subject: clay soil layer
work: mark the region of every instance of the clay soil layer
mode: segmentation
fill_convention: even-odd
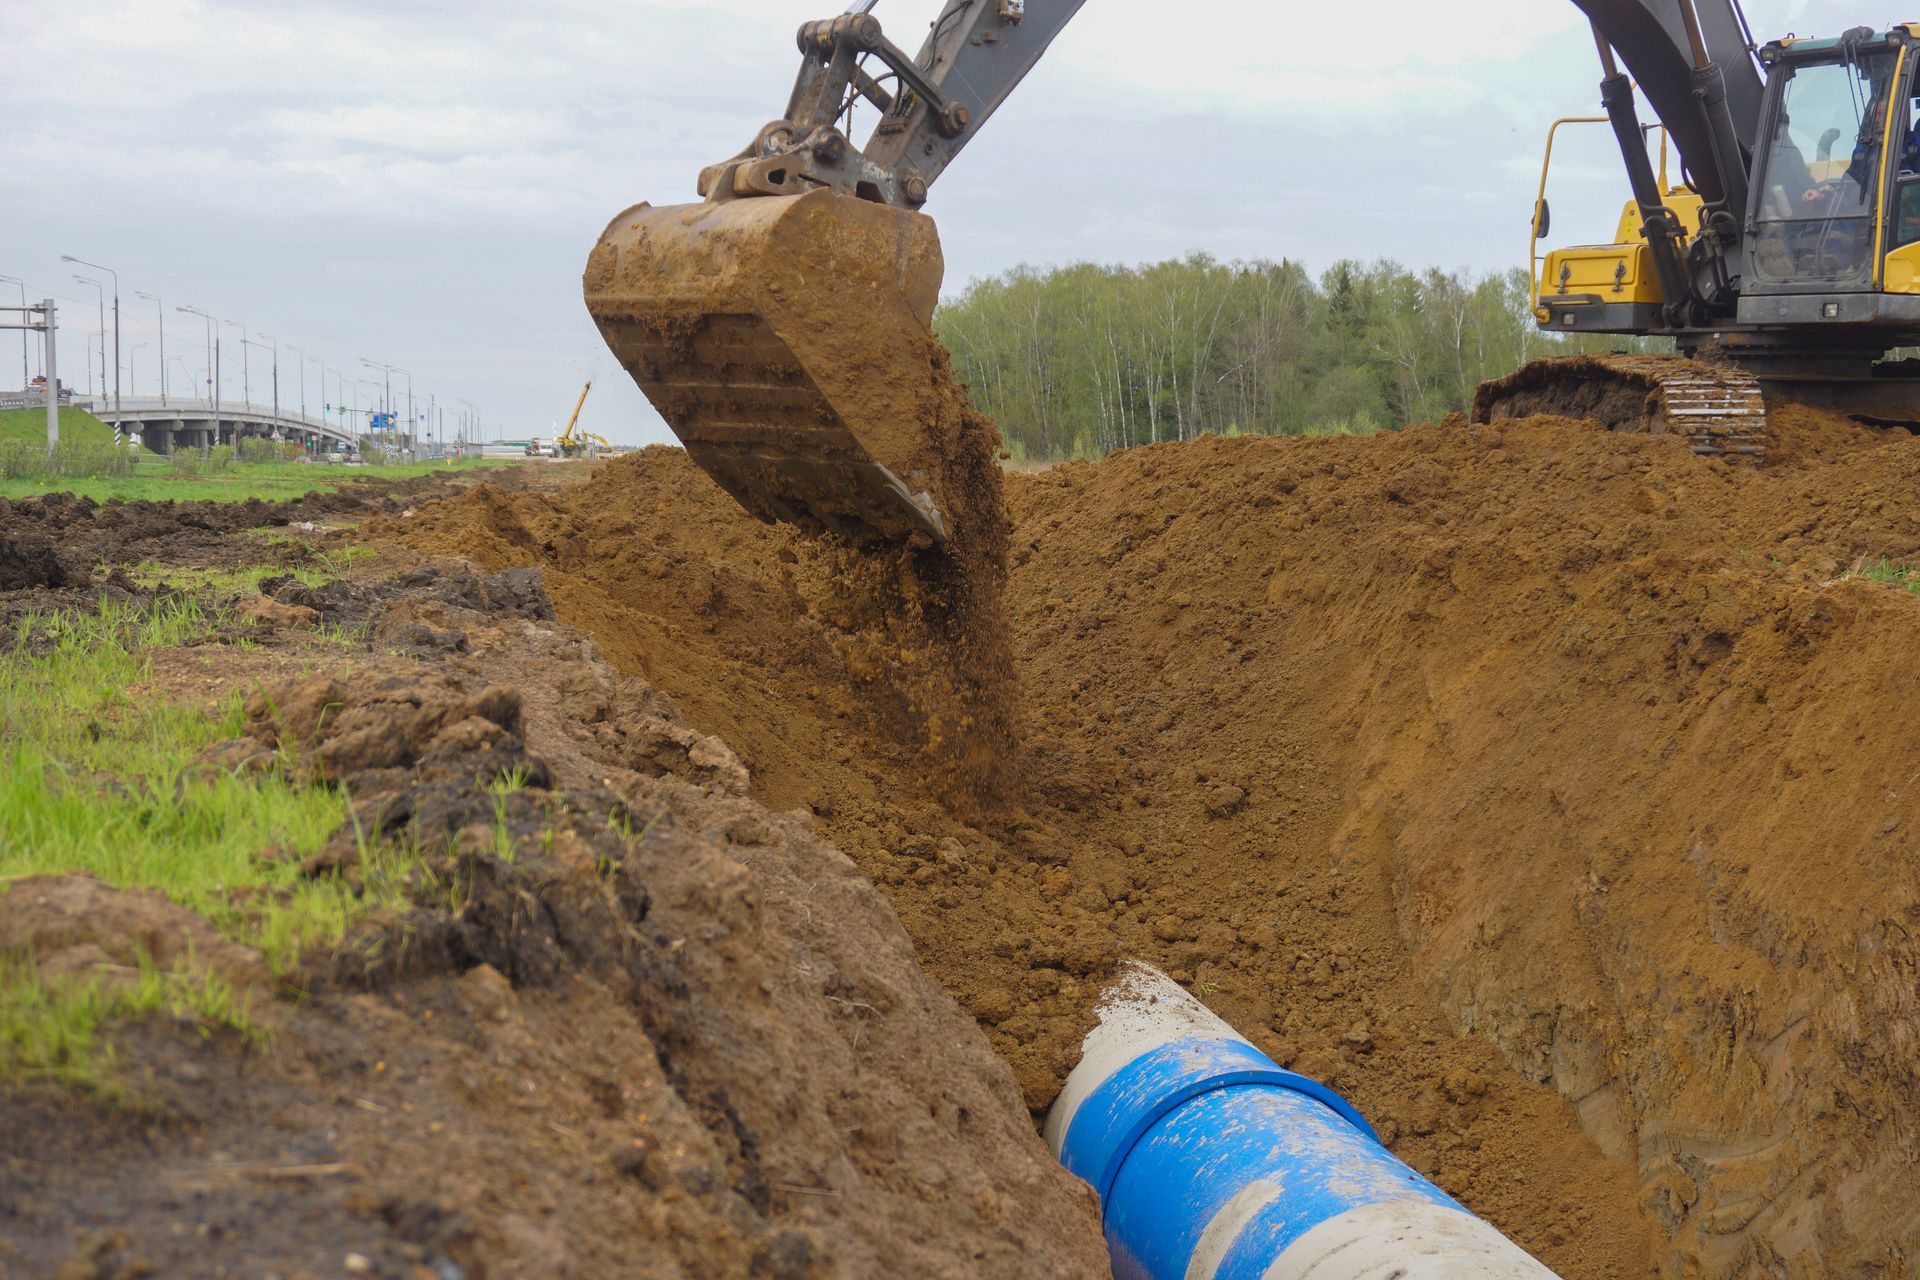
[[[990,803],[953,790],[938,726],[913,716],[944,665],[940,641],[851,610],[830,549],[746,516],[678,451],[655,448],[599,469],[578,489],[518,495],[483,486],[376,531],[415,550],[542,569],[559,614],[740,754],[755,798],[773,810],[802,809],[887,895],[929,973],[984,1025],[1035,1111],[1049,1103],[1074,1055],[1090,994],[1119,955],[1160,963],[1280,1060],[1351,1095],[1397,1151],[1566,1276],[1903,1276],[1920,1250],[1920,1179],[1914,1176],[1920,877],[1917,867],[1920,598],[1848,573],[1882,559],[1920,560],[1920,442],[1793,409],[1774,415],[1774,452],[1761,469],[1694,458],[1682,442],[1554,420],[1430,427],[1361,440],[1202,440],[1011,478],[1006,633],[1020,697]]]

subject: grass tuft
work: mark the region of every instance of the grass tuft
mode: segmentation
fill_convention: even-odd
[[[1851,575],[1898,588],[1910,592],[1920,594],[1920,565],[1904,562],[1895,562],[1883,557],[1875,565],[1857,570]]]
[[[177,646],[203,637],[225,621],[222,611],[187,597],[172,597],[147,608],[108,604],[93,613],[44,614],[19,621],[11,649],[0,651],[0,911],[9,879],[39,874],[90,873],[116,886],[151,888],[200,913],[228,938],[259,950],[275,974],[287,975],[303,952],[337,945],[368,910],[405,908],[420,867],[418,852],[405,844],[370,844],[364,850],[357,883],[301,875],[301,860],[319,851],[352,812],[344,792],[292,778],[284,768],[245,777],[195,765],[205,747],[238,735],[246,721],[240,692],[198,709],[131,691],[152,676],[148,649]],[[199,1015],[211,1025],[240,1026],[218,984],[155,973],[133,993],[105,988],[47,989],[17,957],[0,972],[0,1080],[27,1074],[94,1083],[104,1069],[93,1033],[116,1017],[163,1008]]]
[[[92,614],[50,614],[27,621],[13,650],[0,657],[0,878],[83,870],[120,886],[152,887],[205,915],[237,941],[260,948],[281,969],[306,945],[337,940],[354,908],[343,886],[299,879],[296,862],[319,849],[344,818],[344,801],[335,791],[300,785],[277,773],[252,778],[190,770],[197,756],[211,744],[237,735],[245,721],[239,692],[211,708],[187,708],[126,692],[151,675],[143,649],[178,646],[215,629],[221,616],[191,598],[174,597],[146,611],[111,604]],[[264,906],[236,907],[233,890],[259,888]],[[290,855],[265,863],[254,855],[273,845]]]
[[[116,1051],[98,1033],[116,1022],[143,1016],[164,1015],[191,1022],[207,1035],[220,1028],[235,1031],[257,1046],[266,1043],[267,1035],[233,987],[215,974],[165,971],[143,960],[137,978],[125,982],[81,981],[52,985],[45,983],[29,960],[0,957],[0,1080],[23,1081],[43,1080],[119,1098],[125,1094],[119,1082]]]

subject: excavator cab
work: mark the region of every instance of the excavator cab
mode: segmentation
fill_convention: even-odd
[[[1709,355],[1679,376],[1640,377],[1614,404],[1648,395],[1652,420],[1679,418],[1702,453],[1759,453],[1764,447],[1764,398],[1781,396],[1850,413],[1864,421],[1910,426],[1920,422],[1920,372],[1897,352],[1920,343],[1920,27],[1858,28],[1834,39],[1783,39],[1749,51],[1738,39],[1721,40],[1725,63],[1714,63],[1711,35],[1687,0],[1675,11],[1694,20],[1690,69],[1684,41],[1625,46],[1638,58],[1636,87],[1616,65],[1609,39],[1597,30],[1606,77],[1601,90],[1626,163],[1632,193],[1614,243],[1551,250],[1535,276],[1535,313],[1540,326],[1554,332],[1670,337],[1682,353]],[[1682,147],[1686,184],[1654,177],[1634,105],[1635,89],[1651,98]],[[1538,391],[1535,371],[1490,387],[1493,399]],[[1620,366],[1587,361],[1584,372],[1620,383]],[[1683,398],[1689,408],[1666,415]]]
[[[1656,248],[1647,232],[1646,204],[1663,204],[1690,238],[1697,239],[1705,223],[1702,196],[1689,183],[1667,182],[1666,133],[1660,132],[1661,170],[1652,201],[1628,200],[1614,243],[1540,250],[1537,220],[1534,241],[1536,314],[1543,327],[1562,332],[1682,335],[1687,328],[1725,328],[1724,319],[1758,325],[1868,318],[1920,322],[1920,310],[1899,301],[1817,307],[1762,302],[1767,299],[1828,294],[1916,294],[1920,286],[1920,27],[1900,27],[1877,36],[1860,31],[1836,40],[1782,40],[1759,51],[1769,70],[1755,142],[1747,241],[1735,270],[1739,279],[1734,317],[1676,317],[1670,291],[1655,269]],[[1607,116],[1554,123],[1540,190],[1544,201],[1555,133],[1567,124],[1607,124]]]
[[[1770,107],[1758,156],[1749,295],[1781,295],[1804,291],[1857,293],[1877,287],[1881,253],[1888,245],[1889,191],[1897,195],[1897,177],[1910,123],[1907,50],[1895,37],[1882,39],[1784,43],[1770,50],[1775,65],[1769,87]]]

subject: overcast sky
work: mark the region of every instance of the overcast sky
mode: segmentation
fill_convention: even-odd
[[[411,369],[417,398],[437,397],[451,428],[461,397],[478,405],[490,434],[549,434],[593,376],[584,425],[622,443],[672,438],[601,343],[580,302],[579,270],[603,226],[630,203],[691,201],[698,168],[733,153],[783,108],[797,62],[792,36],[801,21],[835,12],[835,0],[407,0],[61,0],[0,7],[0,274],[25,277],[32,300],[51,294],[64,303],[61,372],[80,387],[96,298],[59,257],[69,253],[119,270],[123,353],[142,395],[155,393],[158,349],[153,292],[163,299],[173,388],[204,380],[204,326],[172,311],[190,303],[280,342],[283,404],[301,400],[291,345],[348,374],[348,395],[368,401],[361,356]],[[947,290],[1020,264],[1154,260],[1199,249],[1221,258],[1290,257],[1320,269],[1345,256],[1493,272],[1524,260],[1528,215],[1548,123],[1596,108],[1598,68],[1580,11],[1562,0],[1384,0],[1355,4],[1277,0],[1090,0],[1047,57],[936,187],[931,204],[947,252]],[[1555,174],[1555,240],[1607,238],[1625,191],[1603,130],[1574,139]],[[1746,0],[1759,38],[1903,20],[1881,0]],[[897,43],[915,49],[938,0],[883,0],[876,11]],[[227,328],[227,397],[239,393],[239,329]],[[0,388],[18,382],[18,348],[0,334]],[[268,395],[267,354],[250,351],[254,399]],[[304,395],[317,409],[321,374],[309,362]]]

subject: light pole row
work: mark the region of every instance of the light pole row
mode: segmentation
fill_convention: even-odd
[[[274,418],[279,418],[278,341],[269,334],[250,335],[245,324],[221,320],[200,309],[177,305],[173,310],[205,319],[208,325],[209,394],[217,430],[220,395],[221,329],[228,326],[239,330],[242,349],[244,401],[250,408],[251,385],[248,347],[259,346],[271,352]],[[383,412],[393,415],[392,375],[405,377],[408,409],[407,441],[410,446],[418,430],[418,416],[411,371],[361,356],[360,364],[385,373],[381,384],[354,383],[354,414],[359,414],[358,391],[361,385],[377,385],[381,388]],[[113,318],[112,330],[114,367],[111,388],[115,415],[122,412],[121,378],[122,360],[119,283],[116,269],[71,255],[62,255],[60,260],[106,273],[111,279]],[[107,396],[110,384],[106,374],[106,294],[109,286],[97,278],[75,275],[75,279],[96,289],[99,314],[101,396]],[[158,328],[160,400],[165,407],[168,397],[164,301],[156,295],[138,290],[135,297],[154,303]],[[305,372],[307,359],[313,359],[321,371],[323,399],[328,368],[323,361],[289,345],[289,350],[299,356],[301,417],[306,419]],[[22,384],[30,386],[28,334],[22,331]],[[0,275],[0,283],[18,285],[22,307],[26,306],[26,286],[22,278]],[[471,423],[477,428],[479,410],[469,401],[460,401],[469,411]],[[346,378],[335,370],[345,400]],[[467,435],[467,424],[463,421],[462,436]]]

